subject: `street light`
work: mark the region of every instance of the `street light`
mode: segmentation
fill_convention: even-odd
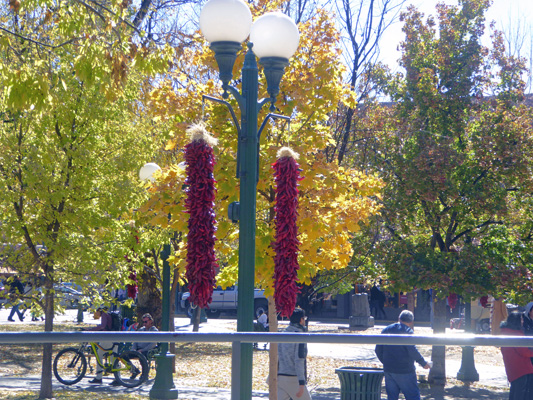
[[[459,370],[457,374],[457,379],[462,381],[469,382],[474,382],[479,381],[479,374],[475,368],[474,353],[474,346],[462,346],[462,352],[461,365]],[[466,333],[472,333],[471,318],[471,301],[469,300],[465,302],[465,324],[464,329]]]
[[[161,344],[160,354],[156,356],[157,360],[156,375],[153,385],[149,393],[150,399],[178,399],[178,391],[174,384],[172,372],[172,368],[175,356],[169,352],[169,344],[165,342]],[[161,331],[169,332],[170,302],[170,267],[168,261],[171,249],[169,244],[165,244],[160,255],[163,261],[162,280],[162,314]],[[161,169],[156,163],[147,163],[139,170],[139,178],[143,181],[149,181],[154,182],[153,174]]]
[[[145,181],[149,180],[153,183],[156,179],[152,175],[157,171],[161,170],[161,168],[155,163],[147,163],[140,169],[139,173],[139,177],[141,181]]]
[[[270,112],[275,110],[274,104],[279,93],[279,85],[285,69],[298,46],[299,38],[298,28],[290,18],[280,12],[268,13],[261,17],[252,25],[252,16],[248,6],[241,0],[209,0],[202,9],[200,17],[200,28],[204,36],[210,43],[210,48],[214,51],[222,82],[223,98],[227,99],[230,94],[234,97],[241,111],[240,127],[232,107],[228,102],[208,96],[203,97],[224,104],[229,108],[236,126],[238,135],[237,176],[240,180],[240,202],[231,204],[229,210],[230,218],[234,221],[239,220],[239,253],[237,331],[242,332],[253,331],[253,318],[255,263],[256,195],[257,189],[259,150],[259,138],[264,125],[258,131],[258,113],[265,104],[270,103]],[[233,344],[232,355],[232,400],[251,400],[252,386],[253,352],[251,343]],[[240,92],[229,84],[233,77],[232,71],[238,53],[242,48],[242,43],[250,35],[250,39],[242,70],[242,87]],[[269,98],[258,100],[258,72],[256,55],[264,68]],[[269,114],[264,120],[275,117],[288,119],[274,114]]]

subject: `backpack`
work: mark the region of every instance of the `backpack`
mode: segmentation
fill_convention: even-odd
[[[108,329],[111,331],[121,331],[122,329],[122,317],[119,311],[115,311],[111,312],[108,313],[111,317],[111,327]]]

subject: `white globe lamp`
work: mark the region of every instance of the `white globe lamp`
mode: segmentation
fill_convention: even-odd
[[[154,183],[155,179],[152,175],[157,171],[162,169],[156,164],[154,163],[147,163],[140,169],[139,173],[139,177],[141,181],[145,181],[149,180]]]
[[[289,60],[298,48],[299,40],[299,31],[296,25],[292,19],[286,15],[280,12],[270,12],[258,18],[251,27],[250,40],[253,44],[253,50],[257,57],[261,59],[267,57],[277,57]]]
[[[252,14],[247,4],[241,0],[209,0],[201,10],[200,19],[200,29],[204,37],[211,43],[224,41],[241,43],[248,37],[252,23]]]

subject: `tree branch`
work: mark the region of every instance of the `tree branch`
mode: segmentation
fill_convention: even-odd
[[[491,225],[502,225],[505,223],[501,221],[495,221],[489,220],[472,228],[466,230],[457,235],[451,242],[452,244],[461,237],[475,230]]]
[[[103,20],[105,21],[105,17],[99,12],[95,9],[81,0],[77,0],[78,3],[83,5],[87,8],[92,11],[97,15]],[[114,16],[118,16],[115,13],[103,5],[93,0],[87,0],[89,1],[99,7],[100,7]],[[129,22],[120,17],[118,17],[120,22],[123,23],[132,29],[137,33],[140,33],[136,26],[133,25]]]
[[[137,29],[140,25],[146,16],[149,8],[152,3],[152,0],[143,0],[139,9],[134,18],[133,23],[132,23],[134,28]]]
[[[79,39],[78,38],[74,38],[67,41],[58,45],[52,45],[40,42],[25,36],[19,34],[9,30],[0,26],[0,30],[5,32],[9,34],[43,47],[46,47],[52,49],[56,49],[62,47],[75,41]]]

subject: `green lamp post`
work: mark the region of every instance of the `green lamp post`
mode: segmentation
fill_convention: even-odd
[[[236,101],[241,112],[240,126],[235,118],[238,136],[237,177],[240,181],[240,201],[231,205],[229,212],[233,221],[239,221],[239,253],[237,329],[240,332],[253,332],[253,319],[255,264],[256,208],[256,201],[259,159],[259,139],[261,132],[258,128],[258,113],[265,104],[270,103],[270,112],[275,110],[274,104],[279,93],[279,85],[285,69],[298,46],[299,40],[298,28],[290,18],[280,12],[268,13],[259,17],[252,26],[252,16],[248,5],[241,0],[209,0],[202,9],[200,17],[200,28],[204,36],[210,43],[210,48],[214,51],[220,74],[224,99],[232,95]],[[232,354],[232,400],[250,400],[252,393],[253,348],[251,343],[245,344],[234,344]],[[238,53],[242,48],[242,42],[250,35],[242,71],[242,83],[241,92],[231,85],[233,67]],[[258,70],[256,56],[263,66],[267,84],[268,98],[258,100]],[[235,116],[233,110],[228,102],[207,97],[226,105]]]
[[[156,376],[152,387],[149,393],[150,399],[178,399],[178,391],[174,384],[172,370],[175,356],[169,352],[169,344],[165,342],[161,344],[161,350],[157,358]],[[163,262],[162,277],[162,316],[161,331],[169,332],[170,304],[170,267],[168,261],[171,250],[170,244],[165,244],[160,255]],[[154,182],[153,173],[161,169],[156,163],[147,163],[141,169],[139,173],[139,178],[143,181],[149,180]]]

